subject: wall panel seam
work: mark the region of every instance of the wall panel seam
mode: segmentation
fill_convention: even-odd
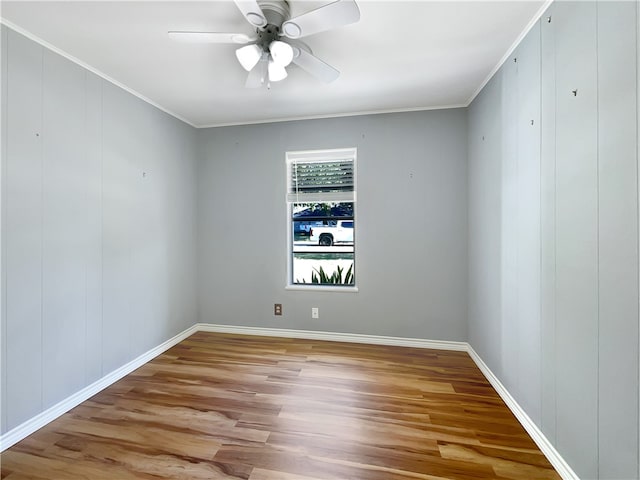
[[[100,330],[101,334],[100,341],[100,374],[104,376],[104,289],[104,205],[104,90],[104,80],[98,79],[99,84],[100,104],[100,195],[100,286]]]
[[[595,5],[595,39],[596,83],[595,96],[596,146],[596,241],[597,248],[596,253],[597,257],[596,262],[596,277],[597,281],[596,290],[597,315],[596,320],[596,337],[598,340],[596,347],[596,366],[597,370],[596,379],[596,427],[597,438],[600,439],[600,340],[600,319],[601,315],[600,286],[600,261],[601,246],[600,235],[600,154],[600,78],[600,64],[599,47],[600,43],[599,30],[599,4],[596,0]],[[598,467],[598,473],[600,476],[600,440],[596,444],[596,464]]]
[[[101,235],[102,240],[101,249],[101,315],[104,319],[104,298],[105,294],[104,287],[104,246],[105,242],[104,237],[104,214],[101,213]],[[105,355],[104,342],[105,333],[104,328],[104,322],[101,322],[100,328],[101,336],[100,356],[101,374],[104,375],[104,359]],[[101,187],[101,212],[104,210],[104,165],[102,161],[103,156],[104,144],[101,147],[101,169],[100,167],[101,177],[100,181]],[[104,114],[103,101],[103,87],[102,82],[100,82],[101,102],[100,101],[101,109],[101,135],[103,135]]]
[[[557,306],[556,302],[557,296],[557,248],[558,244],[557,223],[558,210],[557,199],[558,190],[557,169],[557,115],[558,105],[557,82],[557,38],[555,26],[551,26],[554,30],[552,38],[553,38],[553,104],[554,108],[552,114],[554,118],[553,127],[553,173],[554,177],[553,200],[553,247],[554,251],[553,262],[554,267],[553,274],[553,300],[554,304],[553,319],[553,343],[552,347],[554,365],[557,360],[557,338],[558,332],[557,323]],[[554,424],[555,440],[557,444],[559,437],[557,426],[558,420],[558,377],[556,372],[554,372]]]
[[[45,180],[45,164],[44,153],[45,135],[43,130],[44,124],[44,96],[45,74],[45,54],[44,47],[39,46],[41,53],[40,113],[39,137],[40,141],[39,148],[40,146],[40,358],[40,410],[44,409],[44,363],[45,365],[44,350],[44,230]]]
[[[0,257],[0,270],[2,277],[2,295],[1,300],[2,329],[0,333],[2,336],[2,341],[1,345],[2,351],[1,362],[3,385],[0,385],[2,392],[0,399],[1,425],[2,429],[8,428],[7,399],[6,391],[8,375],[7,374],[7,300],[7,274],[6,270],[7,248],[7,243],[6,238],[2,238],[0,247],[2,253]],[[0,165],[0,181],[1,209],[0,228],[2,232],[6,232],[7,190],[6,185],[8,185],[8,160],[7,155],[8,151],[8,113],[4,113],[1,129],[4,134],[1,141],[2,145],[2,165]],[[9,60],[9,38],[8,31],[2,32],[0,28],[0,35],[5,44],[2,48],[1,54],[5,56],[3,63],[5,78],[1,79],[2,85],[2,93],[7,92],[7,95],[3,99],[5,112],[9,112],[9,86],[8,82],[9,78],[9,72],[8,68]]]
[[[542,431],[544,403],[543,389],[544,364],[543,351],[543,298],[543,256],[542,247],[544,243],[543,234],[543,157],[543,143],[542,139],[543,129],[543,77],[542,73],[543,69],[543,23],[542,17],[538,20],[540,33],[538,38],[539,48],[539,83],[540,87],[538,100],[539,110],[539,116],[537,120],[539,123],[539,130],[540,134],[538,138],[539,146],[539,160],[538,171],[539,177],[538,190],[539,194],[538,203],[539,209],[538,213],[540,254],[539,259],[539,280],[538,319],[539,323],[538,344],[540,348],[539,365],[541,387],[538,393],[540,410],[540,428]]]
[[[636,226],[636,262],[640,261],[640,171],[638,165],[640,134],[640,120],[639,116],[640,104],[640,84],[638,63],[640,63],[640,33],[638,30],[640,27],[640,10],[636,1],[635,5],[636,11],[636,66],[635,70],[636,76],[636,171],[636,201],[638,220]],[[637,434],[637,443],[638,451],[636,473],[637,477],[640,478],[640,369],[638,369],[638,395],[637,399],[638,413],[637,419],[638,423],[636,432]],[[638,327],[638,351],[636,354],[636,361],[640,364],[640,268],[637,268],[638,280],[638,298],[636,304],[636,311]]]
[[[85,347],[84,356],[85,360],[84,369],[84,383],[87,384],[89,377],[89,351],[86,347],[88,344],[89,330],[88,326],[89,322],[88,307],[88,274],[89,262],[88,241],[85,246],[84,283],[84,343]],[[83,71],[84,87],[84,149],[85,160],[88,164],[90,156],[88,129],[88,76],[86,70]],[[85,235],[89,236],[89,219],[90,215],[89,202],[89,190],[85,189],[85,206],[86,210],[85,214],[86,230]],[[87,173],[90,171],[87,166]],[[87,174],[87,181],[89,176]]]

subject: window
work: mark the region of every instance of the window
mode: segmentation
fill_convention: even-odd
[[[356,160],[356,148],[346,149],[298,152],[288,152],[286,157],[287,173],[287,210],[289,230],[288,241],[289,254],[288,285],[292,287],[335,287],[346,290],[355,290],[356,269],[355,248]]]

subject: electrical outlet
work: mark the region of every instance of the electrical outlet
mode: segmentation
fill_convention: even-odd
[[[319,308],[317,307],[312,307],[312,319],[319,319]]]
[[[274,315],[279,316],[283,315],[282,314],[282,304],[276,304],[278,303],[274,304]]]

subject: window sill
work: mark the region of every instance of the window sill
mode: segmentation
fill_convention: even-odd
[[[318,292],[329,292],[352,293],[357,293],[359,288],[355,286],[351,287],[343,287],[325,286],[303,285],[286,285],[285,290],[309,291]]]

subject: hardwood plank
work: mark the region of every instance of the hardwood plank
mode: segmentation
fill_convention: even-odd
[[[290,474],[279,471],[268,470],[260,468],[254,468],[248,480],[323,480],[319,477],[313,477],[305,475]]]
[[[560,478],[466,353],[423,349],[198,332],[0,455],[2,480],[149,479],[337,480],[554,479]]]

